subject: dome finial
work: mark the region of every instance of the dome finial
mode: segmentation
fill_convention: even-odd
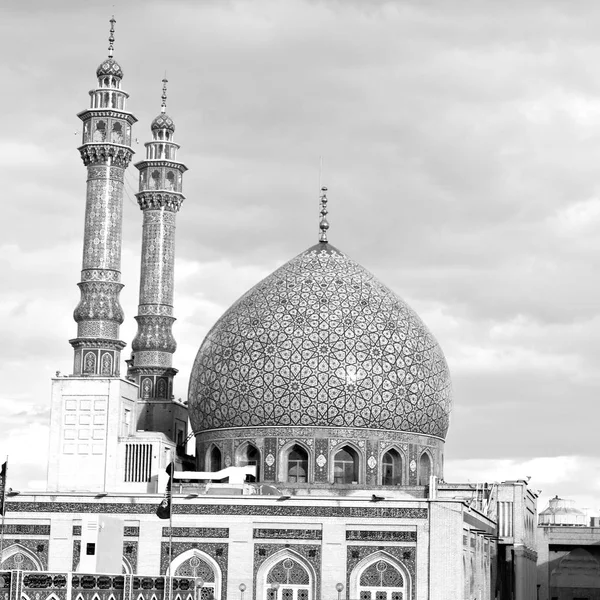
[[[165,114],[166,110],[167,94],[167,85],[168,81],[166,77],[166,70],[165,73],[164,77],[162,81],[163,85],[162,92],[161,100],[162,98],[161,107],[161,113]]]
[[[108,50],[109,52],[108,57],[111,58],[113,57],[114,47],[114,40],[115,42],[114,33],[115,31],[114,26],[116,22],[116,21],[113,14],[110,20],[111,28],[110,26],[109,41],[109,45]]]
[[[323,186],[321,187],[320,204],[320,222],[319,227],[320,229],[319,242],[326,243],[328,242],[327,235],[327,231],[329,228],[329,224],[326,215],[328,214],[327,205],[328,200],[326,195],[327,191],[327,187]]]

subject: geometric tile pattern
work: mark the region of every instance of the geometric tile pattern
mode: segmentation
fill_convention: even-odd
[[[364,268],[329,244],[320,243],[294,258],[258,284],[238,300],[219,320],[209,333],[200,348],[192,370],[189,395],[190,418],[195,432],[233,427],[263,426],[350,427],[411,432],[446,437],[452,402],[451,381],[445,358],[437,342],[413,310]]]

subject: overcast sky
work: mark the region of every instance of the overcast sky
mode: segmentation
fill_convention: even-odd
[[[169,82],[168,112],[175,120],[181,160],[190,168],[183,178],[186,199],[178,217],[175,308],[177,396],[186,397],[191,363],[208,328],[248,287],[317,241],[319,156],[324,160],[323,183],[329,187],[330,241],[375,274],[417,310],[443,348],[451,370],[455,401],[446,447],[445,480],[497,481],[532,476],[531,487],[543,490],[540,511],[552,495],[577,499],[580,506],[599,511],[600,287],[600,87],[599,2],[520,1],[222,1],[117,2],[115,57],[124,69],[123,88],[130,93],[129,109],[138,117],[136,159],[141,159],[151,120],[160,110],[161,80],[166,69]],[[20,489],[44,489],[51,375],[72,372],[72,351],[67,340],[77,335],[72,313],[79,296],[86,172],[78,153],[81,127],[75,113],[87,108],[97,66],[106,55],[110,4],[94,1],[56,0],[52,2],[12,2],[0,22],[2,65],[0,164],[3,175],[0,308],[0,455],[10,454],[9,486]],[[122,304],[127,316],[120,335],[129,344],[135,332],[142,216],[136,203],[137,171],[131,166],[126,174]]]

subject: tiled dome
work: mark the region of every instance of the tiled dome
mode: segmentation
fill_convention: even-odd
[[[100,64],[96,71],[97,77],[109,76],[110,75],[123,79],[123,71],[121,67],[117,61],[112,58],[107,58]]]
[[[151,126],[152,131],[160,129],[166,129],[173,133],[175,130],[175,126],[173,121],[166,113],[161,113],[152,121]]]
[[[444,438],[447,432],[452,401],[450,374],[444,356],[437,342],[419,318],[405,303],[364,268],[327,243],[319,243],[288,262],[258,284],[237,301],[217,322],[201,345],[192,370],[189,393],[190,419],[195,432],[227,428],[268,426],[347,427],[411,432]]]

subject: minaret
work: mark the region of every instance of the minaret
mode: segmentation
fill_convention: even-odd
[[[78,149],[88,172],[87,184],[83,257],[80,287],[81,299],[74,312],[74,318],[78,326],[76,339],[69,340],[74,349],[73,376],[119,376],[120,352],[126,344],[119,339],[119,327],[124,317],[119,301],[119,293],[123,286],[120,281],[124,173],[133,155],[131,145],[131,128],[137,119],[126,110],[127,93],[121,90],[122,69],[113,57],[114,31],[115,18],[111,18],[108,58],[97,68],[98,87],[90,92],[90,108],[77,115],[83,122],[83,145]]]
[[[106,492],[121,489],[136,491],[147,489],[151,478],[153,452],[146,452],[142,468],[133,480],[126,466],[127,444],[121,442],[131,434],[138,388],[134,382],[119,377],[120,353],[125,345],[119,338],[119,328],[123,320],[123,312],[119,303],[122,232],[124,173],[132,158],[131,129],[137,119],[126,110],[127,93],[121,90],[122,69],[113,57],[115,19],[110,19],[109,54],[97,69],[98,86],[90,92],[90,108],[78,114],[83,123],[83,143],[79,150],[87,171],[87,184],[82,267],[80,287],[81,299],[73,314],[78,326],[76,339],[69,340],[74,349],[74,373],[67,377],[56,376],[52,382],[51,413],[47,491],[85,491]]]
[[[179,444],[178,438],[185,437],[187,411],[180,415],[184,427],[175,427],[173,409],[173,379],[177,372],[171,364],[177,346],[172,334],[174,271],[176,217],[184,198],[182,191],[182,175],[188,168],[176,159],[179,145],[173,142],[175,127],[173,121],[166,113],[167,90],[165,77],[163,84],[161,112],[151,123],[152,141],[145,144],[147,159],[134,165],[140,172],[138,202],[143,214],[143,223],[139,301],[137,320],[138,330],[132,344],[132,359],[128,361],[130,374],[139,384],[139,393],[137,423],[137,430],[162,431]]]

